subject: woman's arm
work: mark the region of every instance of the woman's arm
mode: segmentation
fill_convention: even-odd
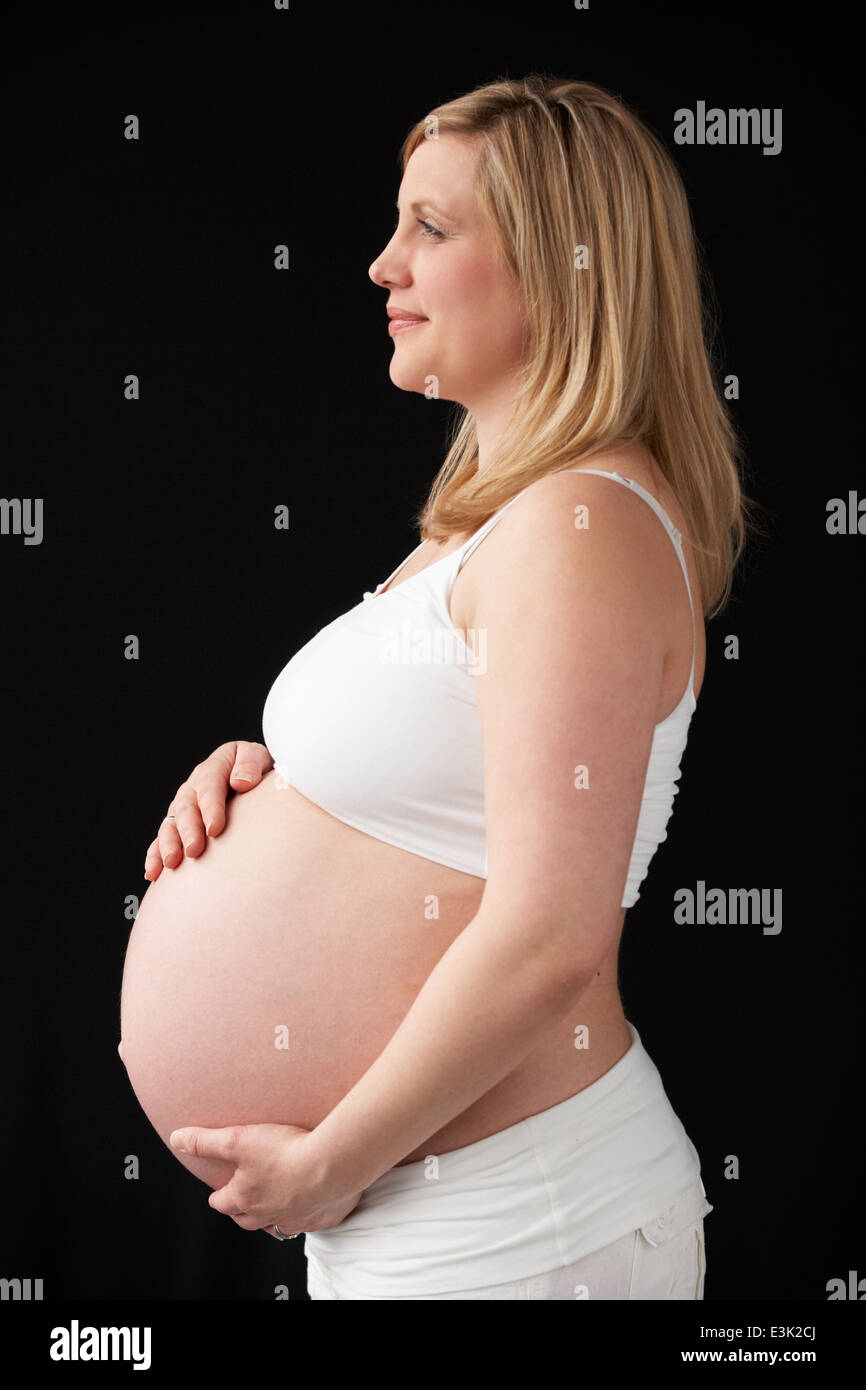
[[[363,1190],[512,1071],[579,998],[593,974],[567,967],[561,932],[555,922],[526,921],[487,912],[482,907],[434,968],[393,1037],[365,1074],[311,1134],[309,1160],[326,1194]]]
[[[669,623],[659,572],[669,540],[641,499],[599,477],[569,473],[542,479],[525,493],[485,538],[485,562],[475,581],[473,627],[486,630],[487,669],[474,678],[484,740],[488,878],[479,911],[436,965],[388,1045],[355,1086],[310,1134],[309,1157],[326,1193],[364,1189],[510,1073],[579,999],[610,947],[618,922],[655,724]]]

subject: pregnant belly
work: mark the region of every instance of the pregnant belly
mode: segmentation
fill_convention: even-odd
[[[398,1027],[439,958],[478,909],[484,882],[399,850],[343,824],[300,795],[271,770],[257,787],[228,801],[226,830],[208,843],[203,855],[162,873],[146,890],[128,942],[121,994],[121,1032],[124,1065],[141,1106],[164,1142],[175,1127],[271,1122],[314,1128],[367,1070]],[[210,1186],[221,1186],[233,1173],[225,1161],[176,1156]],[[438,899],[438,916],[430,916],[431,894]]]

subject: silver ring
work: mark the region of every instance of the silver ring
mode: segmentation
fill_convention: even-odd
[[[166,819],[172,819],[172,820],[176,819],[175,815],[168,814],[163,818]]]
[[[277,1224],[274,1222],[272,1229],[277,1238],[281,1240],[290,1240],[296,1238],[301,1234],[300,1232],[289,1235],[281,1232]]]

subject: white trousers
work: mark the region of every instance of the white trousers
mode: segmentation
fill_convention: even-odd
[[[453,1292],[407,1295],[401,1297],[418,1300],[593,1300],[702,1300],[706,1273],[704,1218],[695,1219],[695,1209],[700,1210],[698,1189],[688,1193],[660,1216],[599,1250],[572,1263],[541,1274],[503,1283]],[[311,1300],[332,1300],[341,1298],[325,1270],[312,1254],[307,1254],[307,1290]]]

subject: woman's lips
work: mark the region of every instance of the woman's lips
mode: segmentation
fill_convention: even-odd
[[[425,318],[408,318],[394,317],[389,321],[388,330],[390,335],[393,336],[405,330],[419,326],[429,321]]]

